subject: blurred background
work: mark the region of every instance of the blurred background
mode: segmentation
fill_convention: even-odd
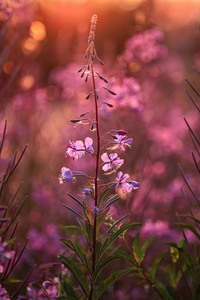
[[[93,172],[93,161],[86,158],[77,163],[71,161],[65,154],[69,140],[83,139],[94,134],[86,127],[74,126],[68,121],[93,108],[92,101],[84,99],[90,89],[76,71],[85,63],[85,53],[91,17],[94,13],[98,15],[96,34],[96,48],[98,55],[104,62],[104,66],[96,65],[100,73],[108,79],[110,88],[116,92],[118,96],[110,98],[102,94],[103,99],[113,104],[113,109],[105,108],[101,109],[101,131],[120,128],[126,130],[133,139],[133,148],[125,153],[126,160],[123,171],[129,173],[132,178],[140,182],[141,187],[130,196],[118,203],[111,213],[116,217],[130,211],[130,220],[139,220],[143,222],[141,231],[144,238],[154,234],[165,241],[169,239],[179,239],[181,233],[175,228],[176,214],[188,209],[181,190],[184,186],[177,164],[182,165],[195,190],[198,189],[193,178],[193,166],[190,152],[193,147],[183,119],[184,114],[194,129],[199,132],[198,116],[185,91],[189,87],[184,79],[196,84],[198,75],[194,69],[200,69],[200,5],[198,0],[178,1],[151,0],[147,1],[137,0],[15,0],[2,1],[0,15],[0,62],[1,66],[0,89],[0,131],[2,135],[5,119],[8,124],[2,159],[6,161],[17,150],[19,154],[27,143],[28,148],[9,188],[9,197],[14,193],[18,185],[23,182],[19,197],[28,196],[28,201],[20,216],[20,229],[17,234],[23,240],[27,235],[30,239],[21,264],[27,268],[35,263],[41,264],[56,260],[57,255],[63,250],[59,240],[62,226],[74,222],[74,217],[62,207],[63,202],[74,205],[67,196],[68,191],[82,197],[80,190],[85,187],[83,181],[60,185],[58,179],[61,167],[65,166],[75,170]],[[141,292],[137,289],[130,292],[133,300],[135,293]],[[116,290],[116,300],[121,297]],[[110,181],[114,179],[116,175],[111,175]]]

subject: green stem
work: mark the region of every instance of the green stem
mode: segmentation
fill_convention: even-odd
[[[96,150],[96,165],[95,172],[94,187],[95,191],[94,195],[95,205],[96,209],[98,206],[98,179],[99,169],[100,149],[100,137],[99,124],[98,105],[98,101],[96,93],[96,88],[95,77],[94,73],[93,62],[91,62],[91,68],[92,80],[94,97],[95,107],[95,115],[96,135],[96,143],[97,141]],[[93,274],[95,270],[96,260],[96,252],[97,232],[97,215],[94,210],[94,214],[93,233],[93,242],[92,261],[92,274]],[[89,300],[92,300],[93,292],[93,283],[91,278],[91,284],[90,289]]]

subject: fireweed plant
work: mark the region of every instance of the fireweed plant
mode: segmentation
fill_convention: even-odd
[[[91,132],[95,132],[95,144],[91,137],[86,137],[85,140],[70,141],[66,151],[67,157],[77,161],[87,156],[94,161],[94,174],[90,175],[83,173],[85,172],[71,170],[67,167],[61,167],[60,183],[67,183],[77,177],[82,175],[87,181],[87,186],[81,190],[85,198],[90,199],[92,204],[88,205],[88,201],[80,201],[75,195],[67,194],[82,208],[82,213],[65,204],[63,206],[70,211],[74,213],[77,218],[78,225],[67,226],[66,231],[70,234],[72,230],[77,231],[82,236],[85,241],[80,243],[80,239],[72,237],[71,239],[63,239],[63,242],[74,256],[69,258],[64,255],[59,256],[62,263],[70,272],[72,276],[71,279],[63,280],[61,295],[69,296],[60,299],[82,299],[97,300],[107,288],[123,275],[140,269],[139,264],[135,263],[128,267],[120,270],[116,270],[105,278],[101,278],[103,269],[116,259],[123,258],[124,252],[120,250],[120,242],[117,246],[112,247],[113,243],[119,238],[125,241],[125,232],[138,224],[134,223],[123,226],[123,222],[127,215],[122,217],[118,220],[114,220],[109,210],[111,206],[120,199],[120,195],[129,193],[134,190],[139,188],[139,183],[129,178],[129,175],[119,170],[125,161],[120,157],[120,153],[131,147],[132,139],[128,137],[126,130],[112,130],[102,134],[100,128],[100,124],[99,111],[104,104],[112,109],[112,104],[100,100],[101,91],[104,90],[113,96],[117,94],[107,87],[108,80],[95,70],[95,63],[104,64],[97,56],[94,42],[97,20],[97,16],[93,15],[91,19],[91,24],[88,41],[88,45],[85,56],[88,63],[78,70],[85,82],[91,81],[92,85],[92,89],[86,97],[87,100],[93,98],[94,106],[94,117],[92,120],[88,118],[88,113],[82,113],[78,119],[70,120],[74,124],[79,124],[87,122],[90,124]],[[100,178],[101,170],[105,176],[111,175],[115,175],[115,180],[104,184]],[[104,83],[101,88],[100,83]],[[94,143],[97,147],[92,147]]]

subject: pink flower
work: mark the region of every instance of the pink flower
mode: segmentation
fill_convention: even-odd
[[[72,160],[77,160],[82,157],[85,153],[86,152],[93,154],[94,152],[93,146],[93,142],[92,138],[87,137],[85,140],[85,144],[80,140],[73,142],[69,141],[70,145],[67,150],[66,153],[68,155],[74,159]]]
[[[127,174],[128,173],[124,174],[120,171],[117,176],[116,179],[118,181],[116,185],[116,190],[120,187],[122,187],[124,191],[128,193],[131,192],[132,188],[132,186],[126,181],[129,179],[129,175]]]
[[[85,142],[85,150],[90,153],[93,154],[94,152],[93,146],[91,145],[93,145],[93,141],[92,138],[86,137]]]
[[[115,144],[117,148],[121,151],[125,151],[125,146],[131,147],[130,145],[132,142],[132,138],[128,138],[127,140],[126,135],[127,134],[122,135],[118,134],[116,135],[113,136],[113,137],[115,140],[114,144]]]
[[[101,156],[102,161],[103,159],[103,163],[102,170],[106,172],[110,170],[114,171],[121,167],[121,166],[124,162],[124,159],[121,159],[119,158],[117,153],[113,153],[109,154],[107,153],[103,153]]]
[[[118,174],[116,178],[117,182],[116,187],[116,191],[120,190],[119,189],[119,188],[123,190],[121,191],[128,193],[132,191],[134,188],[134,190],[139,188],[139,183],[136,181],[129,180],[129,176],[126,172],[126,174],[124,174],[120,171],[119,173],[118,171]]]
[[[125,147],[128,146],[130,148],[131,148],[132,138],[127,138],[127,132],[126,132],[123,130],[112,130],[109,132],[114,140],[114,142],[110,142],[106,145],[107,149],[112,150],[119,149],[121,151],[125,151]]]

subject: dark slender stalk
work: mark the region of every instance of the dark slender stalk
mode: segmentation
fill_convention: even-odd
[[[31,275],[33,271],[36,266],[35,264],[31,269],[27,275],[25,279],[18,288],[15,292],[11,297],[12,300],[16,299],[16,297],[19,292],[23,287],[26,283]]]
[[[193,190],[188,181],[180,164],[178,164],[179,169],[184,180],[184,181],[186,184],[189,190],[193,196],[196,201],[197,204],[200,203],[200,201]]]
[[[20,155],[20,156],[17,161],[12,167],[12,169],[11,169],[9,174],[5,181],[5,183],[6,183],[14,172],[17,167],[19,164],[28,146],[29,145],[26,145],[23,150],[21,154]]]
[[[5,138],[6,131],[7,125],[7,120],[5,120],[5,123],[3,133],[2,140],[0,146],[0,157],[2,152],[2,151]]]
[[[95,73],[94,75],[93,61],[91,61],[91,71],[93,88],[95,107],[95,115],[96,135],[96,143],[97,141],[96,150],[96,160],[95,177],[94,182],[95,190],[94,197],[95,203],[95,207],[97,207],[98,203],[98,180],[99,168],[100,148],[100,137],[99,124],[98,105],[98,101],[96,92]],[[94,214],[93,233],[93,242],[92,261],[92,273],[94,272],[96,263],[96,252],[97,232],[97,216],[95,212]],[[93,282],[91,281],[89,300],[92,300],[93,290]]]

